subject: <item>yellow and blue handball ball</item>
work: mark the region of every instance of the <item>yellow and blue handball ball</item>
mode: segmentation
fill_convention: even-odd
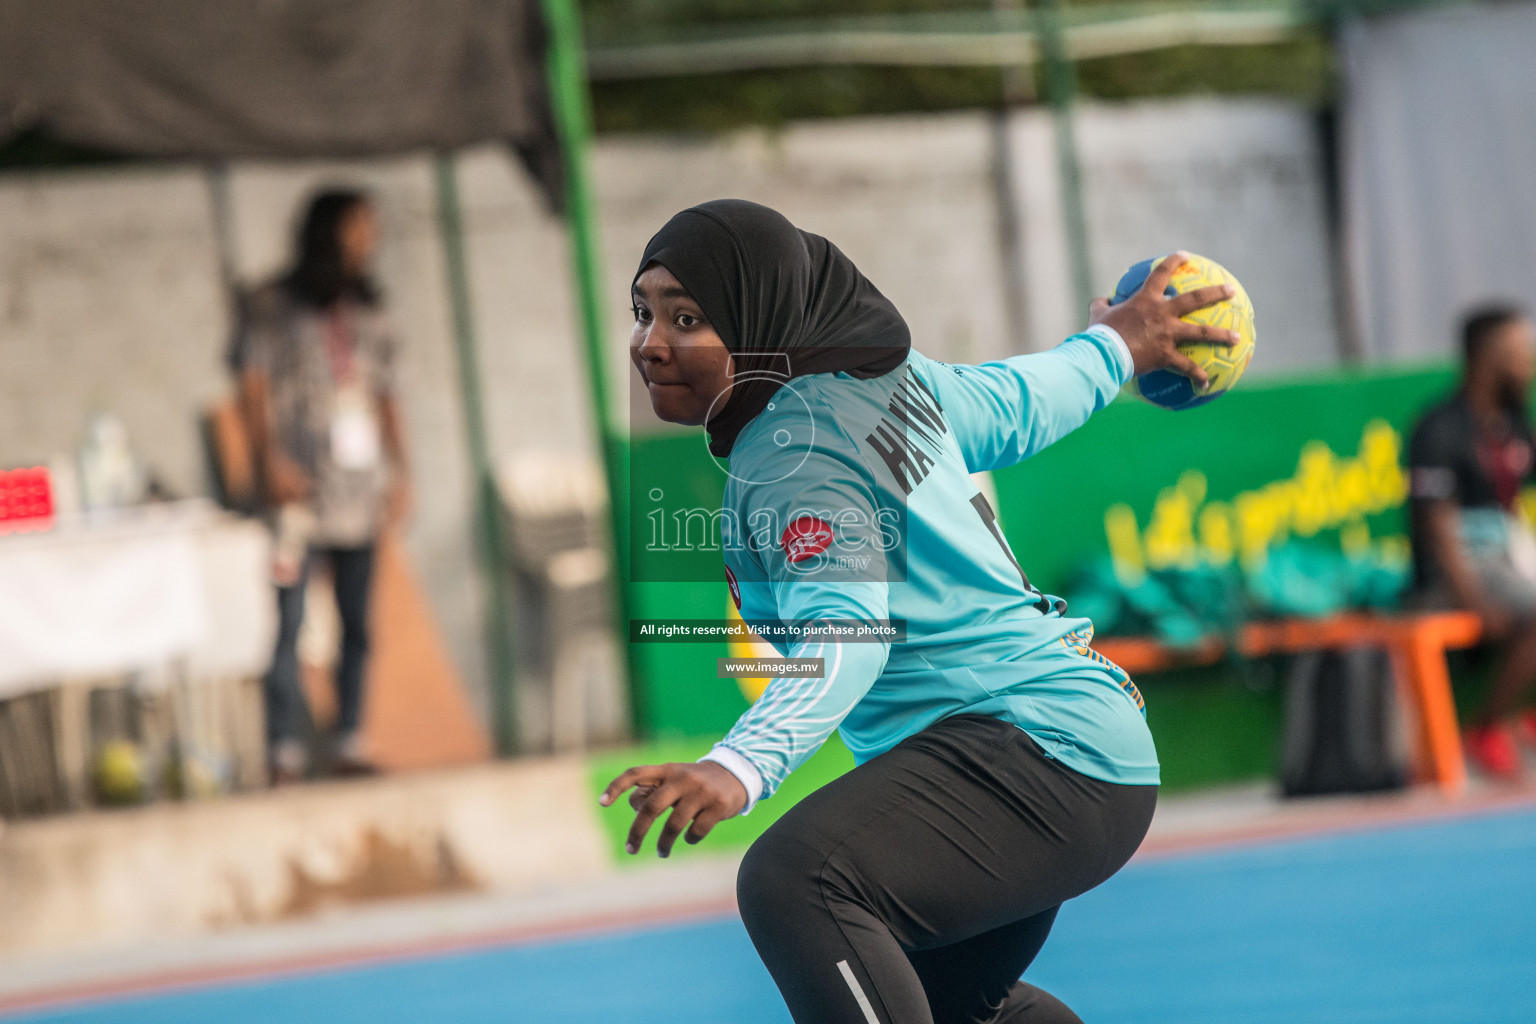
[[[1209,379],[1205,388],[1198,388],[1189,378],[1165,368],[1134,377],[1124,390],[1155,405],[1172,410],[1188,409],[1210,402],[1232,388],[1242,376],[1255,351],[1254,308],[1244,288],[1230,272],[1213,260],[1192,254],[1173,274],[1164,293],[1170,297],[1211,285],[1230,284],[1236,290],[1232,298],[1182,317],[1187,322],[1238,331],[1241,340],[1230,346],[1205,342],[1181,342],[1178,349],[1206,371]],[[1165,256],[1136,263],[1119,279],[1110,305],[1125,301],[1141,288],[1150,272]]]

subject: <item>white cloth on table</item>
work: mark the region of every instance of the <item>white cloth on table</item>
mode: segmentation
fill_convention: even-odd
[[[0,537],[0,698],[67,680],[124,673],[183,663],[194,678],[260,673],[269,657],[276,616],[267,571],[267,536],[260,524],[233,519],[200,502],[126,512],[102,521],[62,524],[52,532]]]

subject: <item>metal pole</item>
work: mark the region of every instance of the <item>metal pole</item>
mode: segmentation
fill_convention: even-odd
[[[435,159],[437,210],[443,246],[461,394],[473,481],[473,510],[477,547],[486,599],[485,630],[488,649],[493,717],[493,734],[500,754],[514,754],[519,744],[515,653],[512,635],[513,600],[510,585],[506,536],[489,452],[471,310],[462,216],[453,155],[440,153]]]
[[[1077,316],[1086,318],[1088,305],[1094,293],[1091,259],[1078,151],[1073,121],[1073,106],[1076,88],[1076,68],[1066,51],[1061,15],[1062,0],[1042,0],[1040,36],[1047,75],[1047,92],[1052,109],[1063,209]]]
[[[635,646],[627,642],[631,602],[629,587],[628,444],[614,408],[608,364],[603,295],[604,284],[588,155],[592,132],[584,48],[579,13],[574,0],[541,0],[548,34],[547,70],[552,106],[561,147],[565,184],[565,208],[595,434],[603,459],[610,500],[610,523],[614,560],[615,629],[625,652],[625,663],[631,687],[638,677]],[[633,692],[638,723],[643,731],[650,721],[644,694]]]
[[[998,243],[1003,272],[1003,294],[1011,337],[1005,351],[1009,354],[1019,351],[1034,351],[1036,347],[1029,320],[1025,229],[1022,206],[1015,191],[1020,185],[1021,172],[1014,158],[1013,120],[1016,110],[1035,97],[1030,64],[1010,64],[1000,68],[1001,102],[992,116],[991,130],[993,186],[998,212]],[[1018,15],[1022,10],[1023,0],[993,0],[993,10],[1001,15]]]
[[[221,280],[229,296],[234,297],[238,296],[238,248],[234,225],[231,173],[229,163],[223,159],[206,163],[206,171]]]

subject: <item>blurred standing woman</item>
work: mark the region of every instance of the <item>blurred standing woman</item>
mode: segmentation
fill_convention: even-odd
[[[300,680],[297,646],[309,573],[318,560],[330,565],[341,626],[341,644],[335,679],[338,709],[333,767],[339,775],[372,772],[360,736],[371,582],[377,540],[383,529],[405,516],[409,499],[409,476],[394,380],[394,341],[371,270],[378,239],[378,218],[370,198],[358,191],[328,190],[314,196],[301,223],[291,269],[247,298],[235,348],[241,396],[266,511],[275,531],[273,578],[278,590],[279,630],[272,664],[265,681],[269,760],[273,784],[297,781],[307,772],[306,705]]]

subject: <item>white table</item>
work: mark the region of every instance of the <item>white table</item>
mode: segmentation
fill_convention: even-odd
[[[182,666],[190,680],[260,675],[269,661],[276,627],[275,602],[269,576],[269,537],[262,525],[223,513],[207,502],[193,501],[135,508],[104,517],[62,522],[49,532],[0,536],[0,699],[65,681]]]

